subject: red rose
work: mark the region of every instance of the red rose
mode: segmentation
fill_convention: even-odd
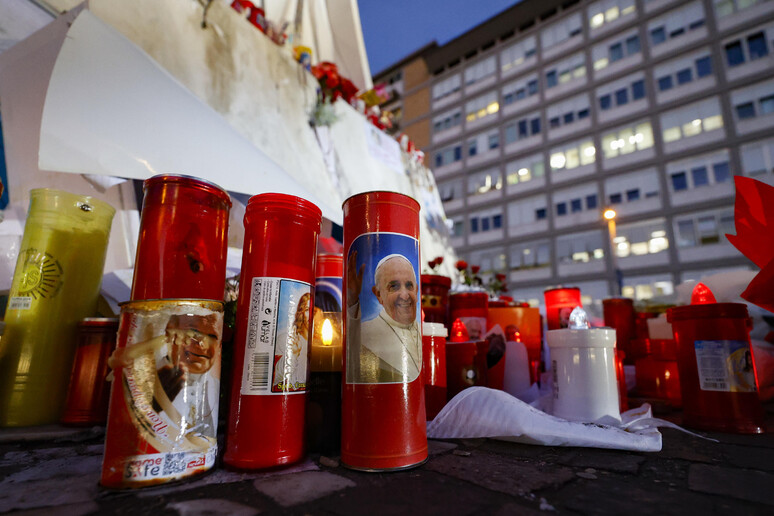
[[[456,263],[455,267],[460,271],[467,269],[468,265],[466,261],[462,260],[458,260]]]
[[[496,279],[501,282],[505,281],[506,277],[506,275],[501,273],[497,273],[499,274],[496,274]]]
[[[349,79],[341,77],[341,88],[343,97],[346,102],[350,102],[352,98],[354,98],[358,91],[358,88]]]
[[[477,265],[473,265],[472,267],[471,265],[471,270],[473,274],[477,274],[479,272],[480,268],[481,267]]]
[[[442,256],[439,256],[435,258],[435,261],[437,265],[441,265],[443,263],[444,259]]]

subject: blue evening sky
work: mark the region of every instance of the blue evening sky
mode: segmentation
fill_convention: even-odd
[[[386,2],[382,0],[358,0],[361,22],[371,74],[376,74],[434,40],[443,45],[468,30],[517,3],[520,0],[391,0]]]

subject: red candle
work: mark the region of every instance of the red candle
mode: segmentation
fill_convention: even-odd
[[[548,330],[562,329],[568,327],[569,317],[573,309],[577,307],[582,307],[580,289],[576,287],[559,287],[545,290],[544,293],[546,308],[546,320]]]
[[[634,364],[634,358],[632,352],[631,340],[635,337],[635,313],[632,299],[626,298],[609,298],[602,300],[604,321],[605,326],[611,327],[616,330],[616,348],[624,353],[623,359],[625,364]]]
[[[487,387],[488,383],[487,356],[489,345],[484,339],[477,341],[455,342],[448,342],[446,346],[446,368],[447,390],[447,399],[450,400],[460,392],[468,387],[477,386]]]
[[[368,192],[349,198],[344,204],[344,238],[345,260],[343,313],[345,338],[341,460],[344,465],[354,469],[377,471],[403,469],[420,464],[427,459],[426,418],[421,352],[421,326],[419,294],[419,203],[405,195],[389,192]]]
[[[751,321],[748,315],[746,305],[739,303],[708,303],[674,307],[668,310],[667,317],[672,326],[678,347],[677,353],[685,426],[706,430],[741,433],[764,433],[764,414],[758,395],[757,377],[754,361],[750,347],[749,332]]]
[[[428,421],[434,419],[444,406],[447,400],[446,339],[448,332],[442,324],[424,322],[423,327],[423,364],[427,419]]]
[[[228,222],[231,203],[229,195],[218,186],[200,179],[184,176],[160,175],[144,181],[144,200],[131,296],[132,300],[164,299],[179,298],[223,301],[225,288]]]
[[[245,238],[237,312],[239,317],[234,347],[232,385],[226,447],[224,461],[227,465],[242,469],[257,469],[289,464],[300,460],[304,454],[304,423],[307,394],[309,343],[312,337],[313,296],[317,239],[320,231],[321,213],[318,207],[306,200],[289,195],[269,193],[250,198],[245,215]]]
[[[108,359],[116,346],[116,337],[118,329],[118,318],[86,318],[78,324],[78,345],[71,378],[65,410],[61,420],[62,424],[75,426],[96,425],[106,425],[111,383],[106,378],[109,370]]]
[[[424,322],[429,323],[437,323],[446,324],[448,318],[449,296],[449,291],[451,287],[451,278],[440,275],[423,275],[421,277],[422,299],[422,309],[424,313]]]

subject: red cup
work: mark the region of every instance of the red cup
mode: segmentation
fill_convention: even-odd
[[[711,303],[673,307],[668,310],[667,317],[672,326],[678,348],[677,353],[683,408],[683,423],[687,426],[704,430],[738,433],[764,433],[764,414],[758,395],[757,375],[749,339],[750,319],[745,305],[740,303]]]
[[[345,339],[341,458],[342,464],[353,469],[368,471],[400,470],[416,466],[427,460],[426,415],[421,359],[417,360],[421,347],[421,319],[418,305],[410,323],[404,320],[411,317],[407,306],[416,303],[419,297],[419,205],[413,198],[398,193],[381,191],[358,194],[345,200],[343,230],[345,255],[344,294],[343,310]],[[393,294],[386,293],[386,280],[376,284],[377,269],[393,258],[390,275],[399,268],[401,279],[394,282],[396,289]],[[395,312],[394,295],[404,299],[400,304],[404,306]],[[351,289],[353,297],[357,286],[361,287],[356,299],[349,299]],[[413,277],[406,269],[407,262],[413,270]]]
[[[161,175],[152,177],[144,182],[144,197],[131,296],[131,300],[170,299],[202,299],[223,301],[225,289],[228,223],[231,203],[228,193],[212,183],[196,178],[184,176]]]
[[[429,323],[425,321],[423,325],[423,371],[425,390],[426,420],[432,420],[441,411],[447,401],[446,339],[448,332],[442,323]]]
[[[488,343],[484,340],[477,341],[455,342],[448,342],[446,348],[447,399],[451,400],[457,394],[468,387],[488,385],[487,364]]]
[[[424,313],[424,322],[447,324],[449,307],[449,291],[451,287],[451,278],[440,275],[423,275],[421,276],[422,298],[422,309]]]
[[[632,357],[631,342],[635,335],[635,313],[632,299],[626,298],[610,298],[602,300],[604,321],[605,326],[611,327],[616,330],[616,347],[625,353],[625,364],[631,364],[635,363]]]
[[[450,327],[454,320],[460,319],[465,325],[470,339],[475,340],[482,339],[486,333],[487,329],[488,305],[489,297],[486,292],[461,292],[451,294],[449,300],[450,310],[448,325]]]
[[[106,425],[110,393],[110,383],[106,378],[109,370],[107,361],[117,344],[118,318],[86,318],[78,324],[77,349],[64,413],[61,420],[62,425],[73,426]]]
[[[580,289],[576,287],[559,287],[545,290],[544,295],[546,307],[546,320],[548,330],[567,328],[569,323],[569,316],[574,308],[582,306]]]
[[[237,311],[238,321],[234,349],[230,407],[224,463],[232,467],[242,469],[260,469],[289,464],[300,460],[304,454],[304,433],[307,393],[309,348],[312,337],[312,316],[314,309],[315,264],[317,243],[321,222],[321,211],[316,205],[302,198],[276,193],[254,195],[248,202],[245,217],[245,237]]]

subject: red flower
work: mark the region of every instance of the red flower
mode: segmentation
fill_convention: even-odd
[[[341,89],[343,98],[346,102],[350,102],[354,98],[358,91],[358,88],[348,78],[341,77]]]
[[[442,256],[439,256],[435,258],[436,265],[440,265],[443,263],[444,259]]]
[[[495,276],[498,281],[503,282],[505,281],[506,277],[506,275],[501,273],[499,273]]]
[[[462,271],[466,269],[467,269],[468,265],[466,261],[462,260],[458,260],[455,266],[457,270]]]
[[[477,265],[473,265],[472,267],[471,265],[471,270],[473,274],[477,274],[479,272],[480,268],[481,267]]]

